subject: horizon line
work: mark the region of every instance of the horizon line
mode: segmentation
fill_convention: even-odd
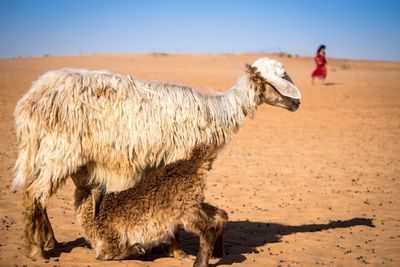
[[[68,54],[49,54],[45,53],[42,55],[16,56],[4,57],[0,57],[0,60],[20,59],[39,58],[72,57],[99,56],[116,56],[139,55],[167,56],[193,55],[196,56],[208,55],[217,56],[229,55],[233,56],[248,55],[270,55],[287,58],[313,58],[313,56],[295,54],[284,52],[168,52],[156,51],[154,52],[142,52],[120,53],[96,53]],[[328,59],[339,60],[345,60],[352,61],[350,60],[361,61],[387,62],[392,63],[400,63],[400,60],[376,59],[357,58],[337,57],[331,57],[327,56]]]

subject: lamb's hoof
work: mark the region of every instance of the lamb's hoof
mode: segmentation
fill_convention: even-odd
[[[222,258],[224,254],[222,249],[218,249],[214,248],[212,255],[213,258]]]
[[[169,252],[170,256],[175,258],[178,259],[188,261],[186,260],[191,260],[190,255],[188,255],[181,249],[176,249]]]
[[[171,255],[175,258],[185,262],[190,262],[195,260],[196,258],[196,256],[186,254],[186,253],[181,250],[180,252],[177,252],[173,255]]]
[[[184,261],[195,261],[196,257],[197,256],[191,255],[187,255],[187,257],[182,259]]]
[[[192,266],[195,267],[207,267],[210,265],[207,263],[195,261],[194,265]]]
[[[138,255],[137,256],[145,255],[146,254],[146,250],[143,248],[141,244],[137,243],[136,243],[131,247],[133,248],[131,248],[133,252],[134,252]]]
[[[100,254],[96,256],[96,260],[104,261],[111,260],[111,257],[110,257],[104,253],[100,253]]]
[[[32,261],[40,260],[41,259],[45,259],[44,255],[44,251],[38,246],[32,246],[27,256],[32,259]]]

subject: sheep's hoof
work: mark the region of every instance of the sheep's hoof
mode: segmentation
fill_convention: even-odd
[[[28,257],[32,259],[32,261],[40,260],[41,259],[45,259],[43,250],[38,246],[32,246],[30,249],[28,256]]]
[[[50,238],[52,239],[47,240],[45,244],[45,248],[48,249],[53,249],[61,246],[61,244],[57,242],[58,241],[54,238]]]

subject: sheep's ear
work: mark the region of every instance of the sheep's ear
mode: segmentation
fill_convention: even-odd
[[[299,91],[290,78],[287,74],[283,64],[273,59],[267,58],[260,58],[255,61],[251,66],[256,68],[262,77],[275,88],[278,92],[284,96],[289,97],[295,99],[300,99],[301,97],[300,91]]]
[[[283,78],[276,75],[268,75],[267,80],[278,92],[284,96],[294,99],[301,99],[301,94],[297,87],[292,83],[290,77],[286,76],[287,78],[283,77]]]
[[[245,69],[246,67],[246,72],[250,81],[255,85],[255,90],[257,91],[261,91],[263,87],[264,89],[264,83],[265,85],[266,81],[262,76],[256,67],[254,67],[248,64],[246,64]]]
[[[92,219],[96,219],[95,218],[98,214],[99,213],[99,209],[100,203],[102,199],[102,192],[100,188],[94,187],[96,188],[92,188],[91,192],[92,196]]]
[[[255,80],[260,74],[257,69],[257,68],[250,65],[251,64],[246,64],[245,67],[245,72],[250,76],[250,80]]]

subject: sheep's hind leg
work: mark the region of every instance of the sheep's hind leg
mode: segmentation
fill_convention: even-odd
[[[35,197],[31,194],[32,188],[32,184],[27,190],[24,196],[24,210],[23,214],[25,225],[24,234],[28,251],[28,257],[32,258],[32,260],[36,260],[44,257],[44,244],[45,222],[43,214],[43,207]]]
[[[45,222],[45,242],[44,247],[47,249],[53,249],[60,245],[59,244],[56,239],[50,221],[48,217],[46,208],[43,208],[43,218]]]
[[[28,250],[28,256],[34,260],[40,258],[44,258],[44,246],[51,248],[55,247],[58,244],[54,236],[54,233],[46,211],[46,203],[51,196],[65,180],[69,176],[68,169],[53,163],[48,159],[46,166],[44,164],[33,181],[26,190],[24,197],[24,216],[25,228],[24,232]],[[65,161],[65,165],[72,167],[72,165]]]
[[[55,248],[58,243],[55,238],[53,229],[49,220],[46,209],[44,206],[50,194],[44,194],[40,189],[38,180],[35,180],[27,189],[24,196],[24,210],[23,214],[25,225],[24,233],[28,251],[28,256],[34,260],[41,258],[44,258],[44,247],[49,248]]]

